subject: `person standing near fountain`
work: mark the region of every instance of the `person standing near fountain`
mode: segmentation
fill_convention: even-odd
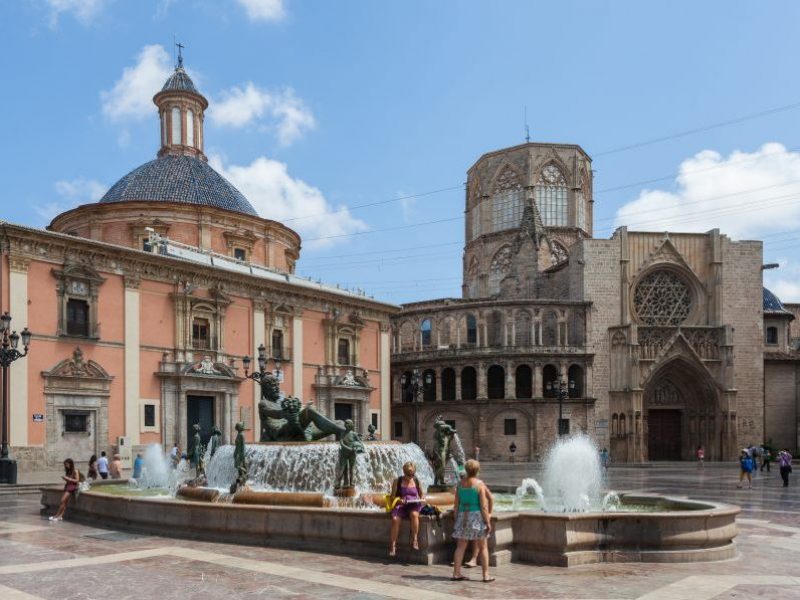
[[[394,506],[391,512],[392,521],[391,525],[389,557],[397,556],[397,542],[402,519],[409,519],[410,523],[411,543],[411,549],[419,550],[418,538],[419,524],[419,515],[423,493],[420,483],[416,475],[416,465],[412,462],[406,462],[403,466],[403,475],[393,482],[391,494],[391,501]]]
[[[97,469],[100,476],[103,480],[107,480],[109,473],[109,463],[105,451],[102,451],[100,457],[97,462]]]
[[[488,488],[478,477],[481,465],[475,460],[468,460],[465,464],[466,476],[458,486],[454,506],[455,521],[453,537],[457,542],[454,560],[454,568],[451,580],[455,581],[468,580],[461,573],[462,563],[468,542],[472,540],[477,540],[478,546],[478,556],[483,574],[483,581],[489,583],[496,579],[490,576],[488,571],[489,563],[487,540],[492,530],[491,517],[487,492]]]
[[[742,449],[739,457],[740,469],[739,482],[736,487],[742,488],[743,482],[746,476],[748,483],[748,489],[752,489],[752,474],[754,462],[747,449]]]
[[[789,483],[789,475],[792,470],[791,464],[792,460],[792,455],[785,449],[779,453],[778,459],[780,472],[783,483],[783,487],[788,487]]]
[[[67,458],[63,464],[66,473],[61,477],[65,482],[64,489],[58,510],[54,516],[49,517],[49,521],[62,521],[69,499],[74,496],[79,487],[80,479],[80,473],[75,466],[73,459]]]

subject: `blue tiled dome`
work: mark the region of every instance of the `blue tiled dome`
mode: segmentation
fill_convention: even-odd
[[[201,159],[187,155],[166,155],[142,165],[129,173],[116,182],[101,199],[99,203],[106,203],[132,201],[157,201],[183,203],[221,208],[255,216],[259,215],[242,193]]]
[[[192,81],[188,75],[182,67],[177,67],[167,80],[162,88],[161,92],[170,91],[187,91],[199,94]]]
[[[763,288],[763,312],[766,314],[783,314],[793,316],[792,313],[785,308],[780,300],[776,295],[766,288]]]

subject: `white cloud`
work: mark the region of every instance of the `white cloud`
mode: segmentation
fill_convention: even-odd
[[[676,181],[676,191],[643,190],[638,198],[617,209],[616,225],[626,225],[633,229],[657,231],[703,231],[716,228],[736,239],[759,239],[771,232],[800,227],[800,153],[789,151],[779,143],[769,143],[752,153],[736,151],[725,157],[714,151],[704,150],[681,163]]]
[[[134,118],[139,119],[154,115],[156,109],[152,102],[152,98],[160,89],[171,73],[170,58],[165,49],[160,45],[146,45],[140,52],[134,65],[124,69],[122,75],[110,91],[101,91],[103,113],[112,120],[118,120],[126,118]]]
[[[230,164],[226,165],[220,156],[211,155],[209,163],[244,194],[263,218],[284,221],[298,217],[309,217],[295,220],[289,220],[286,225],[311,238],[348,234],[368,229],[366,223],[352,216],[346,206],[332,207],[319,189],[289,175],[286,164],[261,156],[248,165],[241,166]],[[318,247],[329,245],[343,238],[310,241],[309,246]]]
[[[45,5],[49,12],[49,25],[53,27],[57,26],[59,18],[63,14],[70,14],[83,25],[90,25],[94,20],[111,0],[43,0]]]
[[[778,269],[764,271],[764,285],[779,297],[781,301],[785,303],[800,303],[800,261],[793,261],[786,257],[782,257],[776,261],[779,265]]]
[[[395,196],[399,199],[399,203],[403,216],[404,221],[407,223],[411,221],[414,216],[416,207],[417,198],[411,197],[412,195],[402,191],[398,191]]]
[[[104,195],[108,188],[104,183],[81,177],[71,180],[60,180],[54,183],[55,191],[65,200],[61,202],[55,201],[40,205],[35,205],[34,209],[43,221],[49,222],[59,214],[78,205],[96,202]]]
[[[263,90],[251,82],[247,82],[244,87],[233,87],[221,93],[221,98],[212,104],[209,110],[209,116],[217,125],[241,128],[255,124],[274,131],[280,143],[284,145],[289,145],[315,126],[314,116],[301,98],[297,97],[292,87],[276,91]]]
[[[284,0],[238,0],[238,3],[245,9],[248,19],[252,21],[278,21],[285,17],[285,11]]]

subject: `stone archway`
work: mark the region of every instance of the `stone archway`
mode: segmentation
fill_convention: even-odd
[[[710,374],[702,367],[682,357],[678,357],[667,362],[650,377],[644,389],[643,410],[645,425],[644,432],[648,460],[692,460],[697,447],[701,445],[705,448],[707,460],[720,460],[723,455],[721,428],[722,424],[718,390]]]

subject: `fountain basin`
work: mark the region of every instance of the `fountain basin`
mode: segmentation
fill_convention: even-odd
[[[569,566],[597,562],[686,562],[720,560],[734,557],[735,518],[741,509],[735,506],[645,494],[621,494],[622,504],[649,504],[663,507],[664,511],[640,513],[628,512],[546,513],[536,511],[498,513],[493,518],[494,530],[489,542],[491,561],[495,566],[513,561],[545,565]],[[138,532],[209,541],[282,547],[376,558],[386,558],[391,521],[383,511],[307,506],[271,506],[202,502],[180,499],[136,497],[105,493],[112,486],[105,485],[79,495],[69,504],[66,519],[104,526],[112,522],[116,528]],[[422,517],[419,536],[420,550],[414,551],[400,544],[400,560],[422,564],[449,563],[452,557],[453,512],[446,512],[440,527],[434,518]],[[50,514],[56,511],[62,492],[60,487],[42,488],[43,513]],[[404,522],[400,540],[408,539],[408,525]]]

